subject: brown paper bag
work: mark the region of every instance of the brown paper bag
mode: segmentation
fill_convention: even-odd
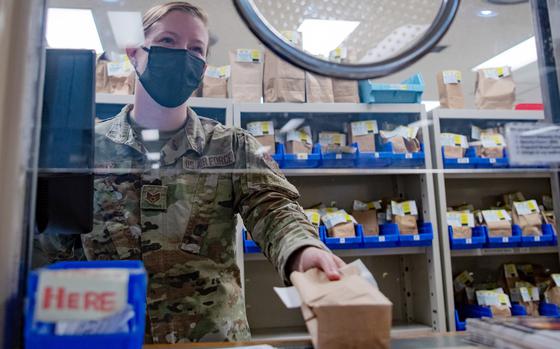
[[[463,227],[452,227],[452,235],[454,239],[468,239],[472,238],[472,228],[465,226],[461,226]]]
[[[208,98],[228,98],[227,89],[228,81],[225,79],[208,76],[204,76],[202,88],[202,96]]]
[[[466,149],[462,148],[463,147],[451,146],[443,146],[443,150],[445,158],[454,159],[459,159],[464,157],[465,155]]]
[[[394,215],[394,223],[398,225],[399,230],[400,234],[405,235],[418,235],[417,218],[416,216],[408,215],[404,216]]]
[[[269,50],[265,53],[264,76],[264,101],[267,103],[278,103],[282,102],[305,103],[305,72],[302,70],[284,61]]]
[[[500,159],[504,157],[504,147],[482,147],[481,145],[477,145],[476,147],[475,145],[475,152],[477,157],[485,158],[490,159]]]
[[[349,267],[341,270],[342,276],[341,280],[333,282],[329,281],[325,273],[317,269],[311,269],[304,273],[296,272],[291,274],[290,279],[298,291],[302,301],[301,311],[315,348],[326,349],[352,348],[357,349],[390,349],[390,332],[392,321],[392,304],[379,290],[359,276],[359,271],[354,267]]]
[[[231,96],[236,102],[261,103],[263,95],[262,87],[263,75],[263,67],[262,60],[258,62],[237,62],[237,50],[233,50],[229,52],[229,59],[231,68],[230,87]]]
[[[312,151],[312,145],[309,144],[304,142],[296,141],[287,141],[285,146],[286,150],[286,153],[291,154],[310,154]]]
[[[511,70],[508,66],[503,68],[481,70],[477,72],[477,78],[475,86],[475,104],[478,109],[513,109],[515,104],[516,96],[516,86],[511,74]]]
[[[273,155],[277,152],[276,151],[275,146],[276,148],[275,136],[273,135],[265,135],[261,136],[255,136],[255,137],[259,142],[262,146],[268,148],[267,153]]]
[[[512,216],[513,224],[519,225],[522,230],[522,236],[542,236],[542,218],[540,213],[534,213],[527,215],[518,215],[516,210],[514,206]]]
[[[366,211],[353,211],[353,216],[359,224],[363,226],[364,235],[369,236],[375,236],[379,235],[379,227],[377,217],[377,210],[368,210]]]
[[[556,286],[557,287],[552,287],[548,288],[545,292],[545,296],[548,302],[560,306],[560,287]]]
[[[350,80],[332,79],[332,86],[334,102],[337,103],[360,103],[358,84],[358,81]]]
[[[539,308],[539,302],[535,302],[531,301],[532,302],[520,302],[520,304],[526,308],[527,314],[529,316],[533,316],[535,317],[540,316],[538,308]]]
[[[458,109],[464,109],[465,105],[465,100],[464,96],[461,82],[460,77],[454,74],[456,72],[448,71],[443,72],[439,72],[437,75],[437,81],[438,87],[439,97],[441,108]]]
[[[487,222],[488,232],[489,237],[511,237],[512,235],[512,226],[510,222],[506,220],[500,220],[502,221],[491,222]]]
[[[107,69],[107,61],[103,59],[98,59],[96,66],[96,93],[110,93],[108,72]]]
[[[343,223],[335,226],[330,229],[328,229],[328,236],[330,237],[341,238],[354,237],[356,236],[355,231],[354,223],[352,222],[346,222],[348,223]]]
[[[510,317],[512,316],[510,308],[506,305],[492,305],[490,307],[493,317]]]
[[[331,78],[321,76],[306,72],[305,75],[306,97],[306,101],[309,103],[334,103],[334,97],[333,86]]]

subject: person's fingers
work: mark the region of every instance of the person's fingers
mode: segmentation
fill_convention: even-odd
[[[326,254],[322,254],[318,256],[318,261],[319,265],[324,272],[325,272],[327,276],[330,281],[336,281],[340,279],[340,274],[336,265],[332,258]]]
[[[347,265],[346,264],[341,258],[333,254],[332,256],[336,265],[338,269],[342,268]]]

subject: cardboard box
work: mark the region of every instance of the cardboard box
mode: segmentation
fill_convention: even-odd
[[[341,270],[342,276],[341,280],[333,282],[329,281],[325,273],[317,269],[311,269],[304,273],[296,272],[292,273],[290,278],[299,293],[302,302],[301,307],[303,317],[315,348],[326,349],[352,348],[357,349],[390,349],[390,332],[392,321],[392,303],[375,287],[364,279],[357,268],[349,266]]]
[[[327,230],[329,238],[330,237],[342,238],[351,237],[356,237],[354,223],[352,222],[347,222],[335,226]]]
[[[285,145],[286,153],[291,154],[298,154],[303,153],[310,154],[312,151],[312,145],[309,144],[304,142],[296,141],[287,141]]]
[[[379,228],[377,216],[377,210],[373,210],[361,211],[353,211],[353,216],[357,222],[363,226],[364,235],[369,236],[375,236],[379,235]]]

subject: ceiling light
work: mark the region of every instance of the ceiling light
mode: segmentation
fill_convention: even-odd
[[[341,45],[344,40],[359,26],[360,22],[354,21],[331,20],[305,19],[297,30],[302,33],[303,43],[303,49],[309,53],[326,57],[328,57],[331,51],[332,51]]]
[[[49,8],[47,14],[46,39],[49,47],[56,48],[83,49],[93,49],[99,54],[103,52],[103,48],[101,42],[95,23],[93,15],[91,10],[86,9]]]
[[[490,18],[495,17],[499,14],[498,13],[494,11],[485,9],[486,10],[482,10],[478,11],[477,15],[480,17],[486,18]]]
[[[535,38],[534,36],[503,52],[472,69],[473,72],[481,69],[510,66],[512,71],[515,71],[537,61],[537,51]]]

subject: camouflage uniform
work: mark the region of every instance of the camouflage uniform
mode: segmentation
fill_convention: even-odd
[[[143,259],[149,278],[147,306],[149,341],[156,343],[171,343],[189,341],[237,341],[250,339],[239,269],[236,263],[236,213],[240,213],[253,238],[286,282],[286,261],[294,251],[306,245],[327,249],[315,236],[316,232],[295,200],[299,195],[296,188],[288,182],[269,155],[259,155],[260,144],[244,130],[226,127],[212,120],[200,117],[189,108],[187,124],[161,149],[159,169],[154,169],[145,156],[146,150],[128,120],[129,105],[117,117],[96,126],[96,166],[99,170],[95,180],[94,227],[92,232],[81,237],[84,253],[88,260],[127,259]],[[65,257],[71,253],[57,253]]]

